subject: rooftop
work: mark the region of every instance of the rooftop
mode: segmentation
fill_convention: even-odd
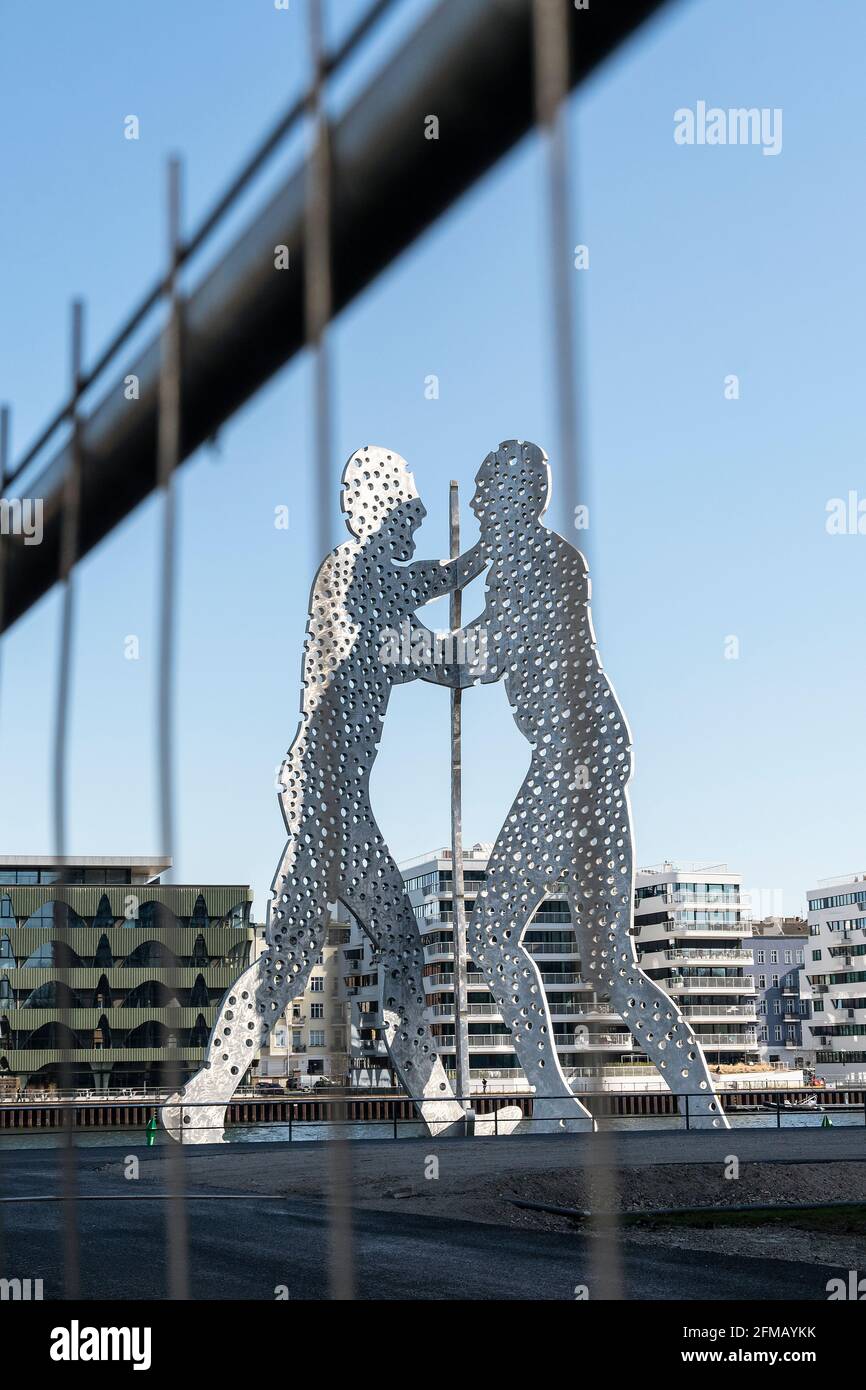
[[[98,868],[119,868],[152,869],[155,874],[167,871],[172,865],[172,858],[164,856],[107,856],[8,855],[0,854],[0,868],[52,868],[65,867]]]
[[[661,863],[648,866],[642,866],[637,869],[638,873],[658,875],[672,873],[706,874],[710,872],[728,874],[733,872],[725,862],[705,861],[664,861]]]
[[[450,847],[441,847],[399,862],[398,867],[402,870],[419,867],[425,864],[432,863],[443,860],[448,861],[452,860],[452,852]],[[492,852],[494,846],[492,842],[476,842],[472,846],[464,847],[463,854],[464,863],[470,862],[474,860],[487,860]]]
[[[866,881],[866,871],[854,871],[846,874],[830,877],[818,880],[817,887],[826,887]]]

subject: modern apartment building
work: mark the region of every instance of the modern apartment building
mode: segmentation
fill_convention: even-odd
[[[751,923],[751,935],[745,944],[752,950],[754,964],[749,969],[755,982],[759,1049],[762,1059],[772,1063],[785,1063],[800,1069],[810,1061],[804,1046],[803,1025],[810,1015],[809,991],[804,969],[808,940],[808,925],[803,918],[772,917]]]
[[[824,880],[807,893],[809,934],[805,968],[811,989],[812,1016],[806,1026],[804,1041],[814,1049],[816,1072],[826,1079],[866,1080],[866,873],[860,872]]]
[[[669,993],[692,1026],[710,1064],[759,1063],[755,983],[751,975],[752,957],[748,905],[738,876],[724,864],[677,865],[668,861],[637,872],[634,929],[641,967]]]
[[[247,885],[163,885],[158,877],[172,866],[170,858],[2,856],[0,860],[0,1076],[17,1078],[18,1086],[45,1089],[67,1078],[74,1086],[96,1088],[173,1084],[198,1069],[222,995],[248,962],[252,936],[249,920],[252,892]]]
[[[637,945],[648,973],[662,980],[702,1034],[710,1061],[758,1061],[754,985],[744,972],[752,957],[741,941],[748,928],[738,878],[725,869],[683,874],[671,864],[639,875]],[[611,1006],[583,976],[567,903],[553,898],[542,904],[523,941],[538,963],[547,994],[560,1061],[567,1076],[580,1088],[592,1089],[609,1080],[634,1082],[659,1077]],[[423,939],[425,992],[434,1032],[446,1069],[455,1073],[454,1016],[453,869],[450,851],[442,848],[400,866]],[[351,1068],[355,1084],[379,1085],[390,1079],[379,1025],[380,971],[365,937],[355,927],[344,951],[344,972],[351,1009]],[[485,1076],[492,1089],[520,1089],[526,1084],[499,1012],[478,969],[468,961],[468,1021],[471,1085],[478,1090]],[[467,915],[484,880],[490,845],[478,844],[464,852],[464,886]]]
[[[282,1019],[277,1023],[261,1056],[258,1071],[259,1079],[285,1082],[290,1078],[312,1085],[321,1077],[343,1084],[348,1072],[347,1003],[343,982],[343,947],[349,942],[349,925],[333,920],[329,926],[324,947],[314,966],[305,992],[289,1004]],[[263,926],[256,931],[258,953],[266,948]]]
[[[372,1090],[390,1087],[394,1082],[394,1075],[389,1065],[382,1027],[381,1005],[382,991],[381,967],[370,939],[353,920],[348,923],[348,939],[341,948],[349,1056],[348,1064],[350,1085]]]

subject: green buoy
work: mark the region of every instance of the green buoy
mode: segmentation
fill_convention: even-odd
[[[146,1129],[146,1145],[149,1147],[154,1146],[158,1127],[157,1116],[153,1114],[147,1124]]]
[[[821,1128],[827,1128],[832,1127],[832,1122],[829,1116],[825,1113],[822,1118]]]

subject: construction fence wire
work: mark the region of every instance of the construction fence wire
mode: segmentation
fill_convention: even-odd
[[[178,516],[175,472],[183,457],[184,315],[179,279],[183,267],[209,239],[299,121],[306,117],[310,136],[303,264],[306,336],[311,355],[315,532],[320,557],[332,547],[333,384],[328,332],[333,316],[332,212],[334,195],[326,84],[395,5],[395,0],[376,0],[331,53],[325,53],[323,0],[309,0],[307,13],[311,80],[187,240],[182,233],[180,161],[172,159],[168,165],[167,267],[88,370],[84,361],[84,308],[73,305],[71,387],[68,398],[15,467],[11,466],[10,413],[5,405],[0,414],[0,474],[5,488],[21,478],[61,427],[69,427],[73,449],[64,488],[59,570],[61,605],[53,770],[54,851],[61,856],[69,853],[67,763],[75,631],[75,577],[81,521],[81,398],[112,364],[151,313],[163,304],[156,473],[161,502],[159,641],[156,746],[161,849],[167,856],[176,853],[173,716]],[[569,79],[569,0],[533,0],[532,38],[536,76],[535,111],[547,186],[548,249],[546,258],[561,470],[566,518],[572,515],[580,493],[577,411],[577,367],[569,251],[572,220],[566,118]],[[329,1106],[337,1142],[328,1145],[331,1296],[342,1301],[354,1297],[355,1279],[351,1213],[351,1146],[346,1137],[349,1110],[343,1098]],[[65,1297],[76,1298],[81,1288],[75,1141],[76,1060],[68,989],[63,991],[64,1040],[61,1085],[64,1125],[60,1149]],[[170,1299],[190,1297],[188,1221],[184,1146],[169,1142],[166,1154],[167,1194],[166,1211],[167,1289]],[[617,1229],[607,1222],[595,1243],[597,1284],[602,1296],[621,1297]],[[605,1207],[616,1210],[616,1154],[611,1148],[602,1184]],[[69,959],[68,921],[58,923],[62,979]],[[0,631],[5,607],[5,538],[0,535]],[[180,1072],[170,1080],[170,1090],[181,1084]],[[402,1120],[388,1120],[398,1135]]]

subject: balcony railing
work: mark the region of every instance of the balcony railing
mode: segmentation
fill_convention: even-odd
[[[750,923],[743,921],[722,924],[717,922],[700,923],[680,922],[674,921],[670,925],[667,935],[675,936],[687,933],[705,935],[716,933],[722,935],[748,935],[750,930]],[[639,926],[639,918],[635,923]]]
[[[724,1045],[737,1046],[743,1048],[754,1048],[757,1044],[757,1034],[745,1031],[741,1033],[696,1033],[697,1041],[703,1046],[717,1046]]]
[[[704,959],[718,960],[722,962],[731,960],[742,961],[751,963],[753,959],[753,953],[749,950],[738,948],[727,948],[715,946],[704,948],[690,948],[682,950],[670,949],[662,953],[665,960],[686,962]]]
[[[557,1047],[572,1049],[583,1049],[595,1047],[617,1047],[631,1050],[636,1044],[630,1032],[619,1032],[617,1033],[589,1033],[582,1035],[555,1033],[555,1042]]]
[[[717,1017],[721,1014],[727,1017],[734,1017],[755,1018],[755,1004],[745,1005],[736,1005],[720,1004],[718,1005],[682,1005],[682,1013],[688,1019]]]
[[[719,977],[713,978],[702,976],[676,976],[668,979],[655,981],[663,988],[669,990],[683,990],[689,992],[717,992],[732,991],[746,994],[755,992],[755,982],[749,977]]]

